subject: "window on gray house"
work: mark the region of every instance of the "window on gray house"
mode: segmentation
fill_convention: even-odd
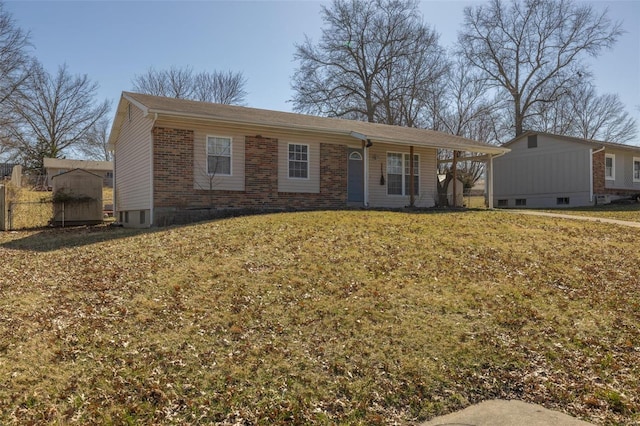
[[[518,206],[526,206],[526,199],[515,199],[515,205]]]
[[[529,135],[528,138],[527,143],[528,141],[528,148],[537,148],[537,135]]]

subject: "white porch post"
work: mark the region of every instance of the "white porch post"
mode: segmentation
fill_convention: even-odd
[[[486,182],[488,198],[488,209],[494,209],[493,202],[493,156],[489,154],[489,160],[487,163],[487,177]]]
[[[364,206],[369,208],[369,178],[368,180],[369,174],[369,141],[363,141],[362,146],[363,144],[364,166]]]

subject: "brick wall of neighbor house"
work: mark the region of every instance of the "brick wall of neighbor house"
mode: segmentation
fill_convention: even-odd
[[[592,155],[593,159],[593,191],[594,195],[615,195],[621,197],[635,196],[640,192],[634,189],[614,188],[606,188],[605,169],[605,151],[601,151]]]
[[[602,151],[592,154],[593,168],[593,177],[593,193],[597,195],[598,194],[606,194],[605,183],[605,153],[603,149]]]
[[[235,210],[283,210],[334,209],[346,206],[347,190],[347,146],[322,143],[320,149],[320,193],[286,193],[278,192],[278,139],[258,136],[245,136],[245,191],[235,191],[194,189],[194,133],[188,130],[161,128],[153,128],[154,176],[154,224],[162,226],[177,223],[186,223],[218,216],[224,211]]]

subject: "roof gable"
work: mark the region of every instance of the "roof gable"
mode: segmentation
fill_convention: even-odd
[[[630,151],[640,154],[640,147],[638,146],[609,142],[587,139],[571,136],[559,135],[545,132],[527,131],[502,145],[504,147],[508,147],[520,140],[529,136],[536,135],[541,135],[549,137],[549,138],[558,139],[569,142],[590,146],[596,149],[602,148],[619,149]]]
[[[90,172],[84,169],[76,168],[56,175],[51,178],[54,179],[64,176],[68,176],[74,174],[84,174],[89,175],[90,178],[94,178],[94,177],[99,179],[102,180],[102,177],[96,174]]]

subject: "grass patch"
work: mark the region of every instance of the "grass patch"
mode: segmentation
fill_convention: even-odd
[[[599,423],[629,423],[640,420],[640,328],[640,277],[637,252],[638,230],[619,227],[489,211],[433,214],[352,211],[281,214],[236,218],[157,230],[132,230],[107,228],[4,233],[0,242],[0,423],[154,424],[159,423],[282,424],[289,423],[348,424],[408,423],[433,417],[488,398],[513,398],[537,403]]]

